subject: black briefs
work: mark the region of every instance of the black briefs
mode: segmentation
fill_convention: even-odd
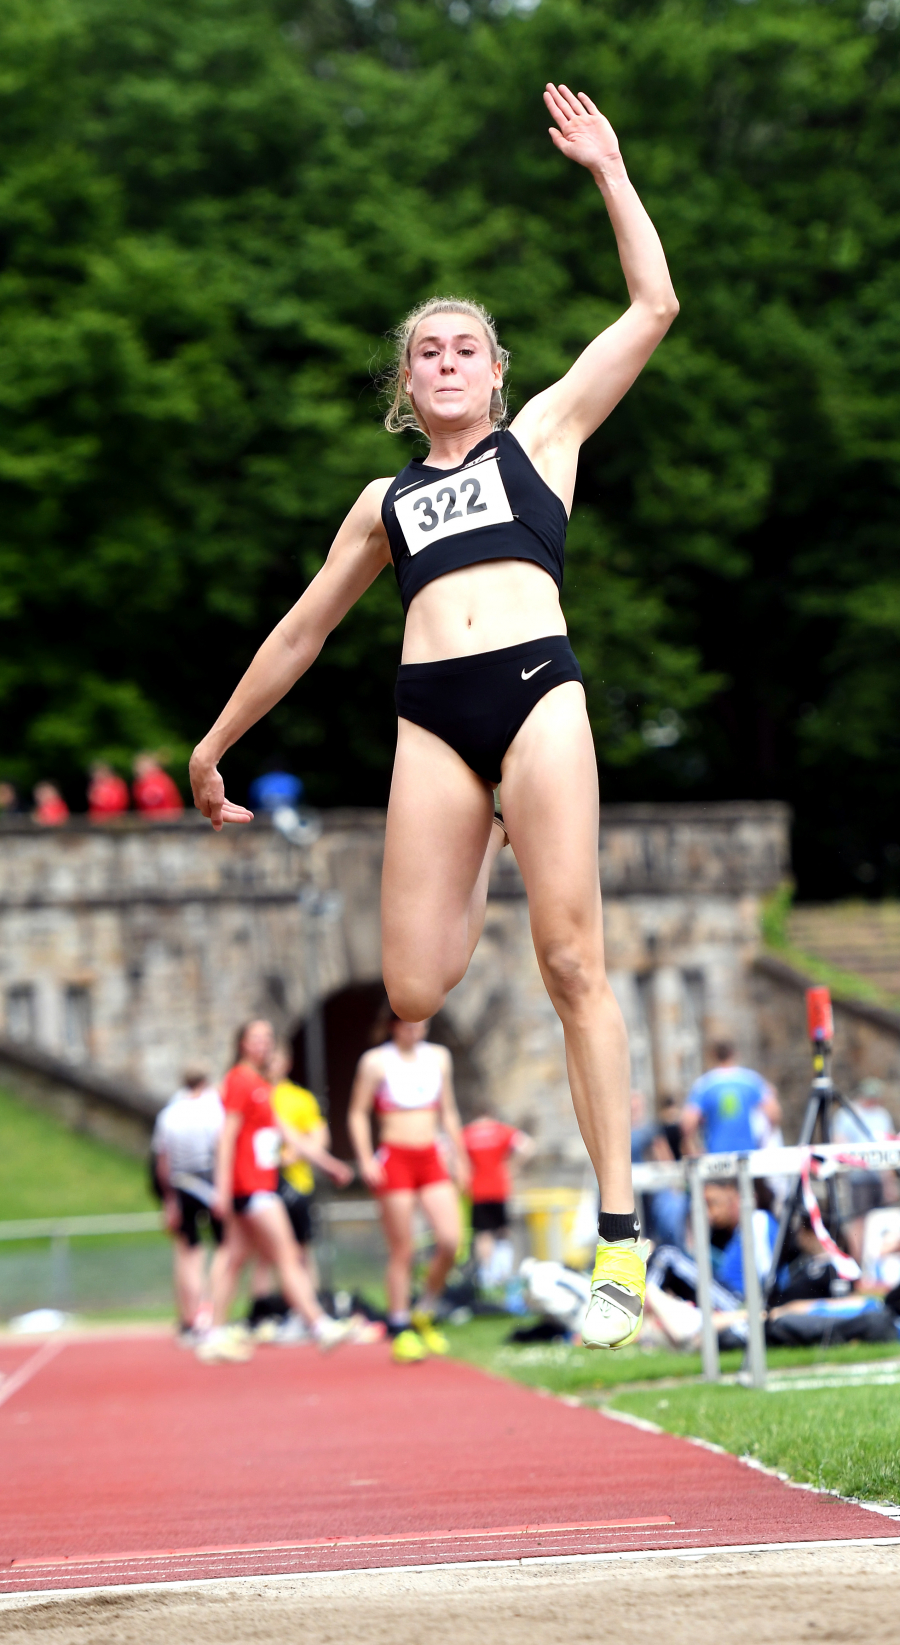
[[[501,781],[501,761],[528,715],[542,697],[558,685],[572,680],[583,684],[581,671],[567,636],[555,635],[485,653],[420,664],[401,664],[398,670],[395,698],[398,716],[425,728],[450,745],[477,775],[494,787]]]

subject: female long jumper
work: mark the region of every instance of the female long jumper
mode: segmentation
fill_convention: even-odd
[[[400,330],[395,397],[387,427],[419,426],[430,442],[428,458],[367,486],[341,526],[324,566],[261,647],[215,725],[195,750],[190,766],[195,803],[215,828],[251,820],[251,812],[227,800],[216,763],[244,732],[276,704],[315,660],[327,636],[384,567],[393,561],[407,617],[397,688],[398,740],[389,805],[383,875],[383,972],[391,1006],[402,1019],[418,1022],[432,1016],[464,974],[482,929],[491,863],[509,837],[525,882],[537,962],[564,1029],[569,1080],[578,1123],[598,1178],[601,1200],[598,1253],[584,1337],[587,1346],[616,1348],[635,1338],[642,1318],[644,1266],[631,1182],[628,1042],[624,1023],[605,974],[598,862],[599,802],[596,762],[581,679],[559,602],[566,522],[573,498],[579,449],[624,396],[679,311],[660,241],[626,173],[614,131],[589,97],[549,84],[544,93],[556,149],[588,170],[602,193],[615,233],[631,304],[620,318],[592,341],[562,379],[534,397],[504,430],[504,356],[489,315],[468,300],[434,298],[414,311]],[[503,824],[495,827],[492,789],[502,778]]]

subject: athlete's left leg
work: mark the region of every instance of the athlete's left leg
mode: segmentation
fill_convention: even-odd
[[[630,1153],[630,1076],[627,1032],[605,971],[599,868],[599,795],[596,762],[582,685],[567,681],[541,699],[521,727],[504,758],[502,773],[504,821],[527,889],[533,938],[541,973],[564,1028],[568,1074],[577,1120],[599,1182],[603,1212],[624,1214],[634,1210]]]
[[[448,1180],[429,1184],[420,1190],[421,1205],[435,1238],[435,1250],[427,1271],[424,1290],[412,1314],[412,1324],[429,1353],[446,1354],[449,1350],[449,1340],[435,1327],[434,1314],[448,1275],[456,1259],[462,1236],[459,1198],[455,1185]]]
[[[425,1283],[427,1300],[437,1299],[454,1264],[461,1244],[462,1230],[458,1191],[451,1181],[431,1183],[420,1190],[420,1202],[435,1237],[435,1251],[428,1269]]]

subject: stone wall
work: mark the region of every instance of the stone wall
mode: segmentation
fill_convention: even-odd
[[[8,818],[0,826],[0,990],[6,1039],[139,1093],[151,1107],[167,1098],[187,1061],[204,1061],[217,1076],[228,1066],[236,1025],[254,1014],[270,1015],[280,1030],[293,1034],[317,1000],[380,979],[379,881],[385,818],[374,811],[324,813],[321,835],[303,848],[291,845],[265,820],[217,835],[198,818],[153,824],[134,817],[102,828],[78,821],[52,832]],[[607,807],[602,821],[601,856],[609,971],[629,1025],[636,1082],[652,1097],[669,1092],[681,1096],[703,1065],[705,1044],[719,1031],[735,1035],[743,1058],[752,1062],[761,1051],[751,973],[758,950],[759,901],[788,871],[788,812],[774,804]],[[562,1174],[579,1172],[586,1158],[571,1111],[561,1029],[543,987],[531,942],[524,888],[511,851],[498,858],[481,942],[465,979],[450,996],[435,1028],[456,1050],[463,1104],[469,1111],[486,1103],[535,1132],[544,1161]]]

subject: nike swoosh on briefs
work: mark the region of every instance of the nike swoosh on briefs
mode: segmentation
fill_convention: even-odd
[[[548,666],[551,659],[549,659],[527,672],[523,669],[521,672],[521,677],[523,681],[527,681],[542,668]]]

